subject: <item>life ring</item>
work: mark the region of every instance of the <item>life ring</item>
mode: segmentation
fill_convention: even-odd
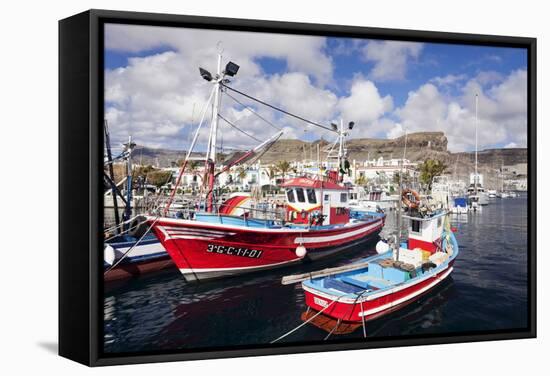
[[[404,205],[411,209],[415,209],[419,207],[420,201],[420,195],[415,191],[411,189],[404,189],[402,193],[402,201]],[[410,199],[410,195],[412,195],[413,196],[415,200],[414,201]]]

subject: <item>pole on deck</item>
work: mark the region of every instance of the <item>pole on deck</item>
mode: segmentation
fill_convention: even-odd
[[[114,183],[115,179],[114,178],[114,172],[112,160],[112,154],[110,140],[110,136],[108,128],[108,123],[106,119],[104,121],[104,126],[105,142],[107,154],[109,176],[112,182],[111,189],[113,201],[114,213],[116,227],[115,228],[115,233],[120,233],[121,229],[119,228],[120,220],[118,209],[118,202],[117,189]]]

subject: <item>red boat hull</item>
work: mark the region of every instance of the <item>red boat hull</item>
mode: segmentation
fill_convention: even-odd
[[[329,296],[325,294],[308,287],[304,286],[306,301],[307,306],[317,311],[323,311],[322,314],[344,322],[359,322],[372,320],[394,311],[418,298],[436,286],[449,276],[453,269],[451,262],[449,266],[433,276],[421,280],[414,284],[409,285],[397,286],[389,292],[381,292],[379,298],[374,295],[372,297],[349,300],[343,299],[338,300],[337,296]]]
[[[333,254],[358,243],[374,238],[383,227],[384,217],[369,221],[352,223],[338,228],[318,230],[289,228],[259,228],[227,225],[189,220],[170,219],[164,218],[154,222],[153,231],[186,279],[190,281],[224,277],[290,265],[301,261],[305,258],[312,260]],[[307,249],[307,254],[304,258],[297,255],[297,248],[301,244]]]
[[[123,280],[125,279],[139,277],[148,274],[160,271],[165,269],[174,268],[173,262],[167,254],[154,260],[147,260],[142,262],[122,264],[111,270],[104,277],[104,282],[109,282]]]

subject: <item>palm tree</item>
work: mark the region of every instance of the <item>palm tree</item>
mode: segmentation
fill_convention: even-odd
[[[198,185],[197,177],[196,173],[199,165],[199,161],[195,160],[190,160],[192,161],[189,161],[187,166],[193,177],[193,179],[191,183],[188,184],[191,185],[193,194],[195,191],[196,185]],[[200,179],[203,180],[205,179]]]
[[[199,164],[199,161],[195,160],[191,160],[190,162],[189,160],[188,166],[190,171],[195,172]]]
[[[284,180],[288,171],[290,170],[291,166],[289,162],[285,160],[277,162],[276,167],[278,171],[282,174],[283,180]]]
[[[146,179],[148,183],[154,185],[158,188],[159,188],[168,183],[172,176],[172,173],[169,171],[155,170],[151,170],[153,171],[149,171],[146,175]]]
[[[242,166],[237,169],[237,176],[241,181],[241,183],[243,179],[246,178],[247,174],[246,169]]]
[[[268,168],[268,176],[270,180],[270,184],[273,184],[273,180],[275,179],[277,175],[277,171],[278,171],[276,166],[272,165],[271,164]]]
[[[367,185],[367,177],[366,179],[365,175],[360,175],[356,178],[355,183],[355,184],[359,186],[363,186]]]
[[[396,185],[400,184],[400,182],[405,186],[411,183],[411,177],[408,171],[403,172],[402,180],[401,177],[401,172],[397,171],[395,172],[394,173],[392,179],[393,184]]]
[[[420,180],[423,184],[427,185],[429,190],[431,190],[432,182],[433,178],[442,174],[448,167],[440,160],[436,160],[428,159],[418,166],[418,169],[420,173]]]

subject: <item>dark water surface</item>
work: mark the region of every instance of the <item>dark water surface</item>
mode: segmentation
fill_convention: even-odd
[[[176,269],[152,276],[129,280],[118,286],[107,286],[104,301],[104,336],[105,352],[127,352],[209,348],[221,346],[239,346],[266,344],[302,323],[300,316],[306,309],[303,292],[299,284],[286,286],[280,284],[281,276],[343,264],[375,253],[374,242],[348,251],[344,254],[321,263],[284,269],[242,277],[197,284],[187,284]],[[527,201],[525,195],[521,198],[495,199],[479,213],[451,217],[453,226],[458,228],[457,237],[461,252],[455,263],[452,275],[438,287],[415,302],[393,313],[367,323],[368,338],[380,337],[465,332],[525,328],[527,324]],[[328,333],[311,325],[307,325],[285,338],[282,342],[322,341]],[[364,337],[360,328],[351,334],[332,336],[328,341]],[[395,222],[395,214],[390,212],[384,232],[391,232]]]

